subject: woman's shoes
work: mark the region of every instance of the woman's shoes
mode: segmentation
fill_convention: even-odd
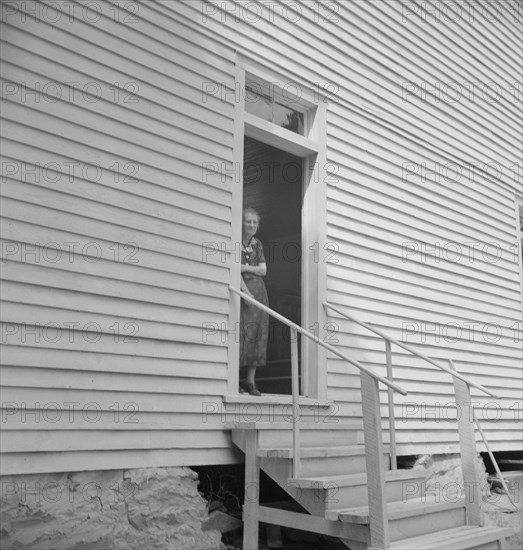
[[[244,379],[240,381],[240,393],[247,393],[251,395],[252,396],[261,396],[261,394],[256,385]]]

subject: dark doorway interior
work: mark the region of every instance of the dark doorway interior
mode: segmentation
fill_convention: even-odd
[[[295,323],[301,324],[301,291],[302,271],[301,267],[302,227],[302,159],[250,138],[245,138],[244,161],[243,207],[252,206],[261,214],[261,223],[257,237],[262,241],[267,262],[267,273],[265,280],[269,298],[269,306]],[[288,328],[271,317],[269,333],[267,367],[258,369],[256,374],[257,384],[262,393],[291,394],[290,363],[290,344]]]

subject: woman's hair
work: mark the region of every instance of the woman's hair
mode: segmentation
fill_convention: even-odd
[[[261,217],[258,211],[252,207],[246,207],[243,211],[243,216],[244,218],[246,214],[251,214],[256,216],[258,220],[258,223],[260,223],[261,219]]]

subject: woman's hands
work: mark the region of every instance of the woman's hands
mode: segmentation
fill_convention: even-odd
[[[262,277],[266,275],[267,269],[266,264],[267,263],[263,262],[255,266],[246,264],[241,264],[241,273],[251,273],[255,275],[262,276]]]

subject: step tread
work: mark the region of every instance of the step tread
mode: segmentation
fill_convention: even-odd
[[[486,527],[472,526],[468,525],[419,536],[396,541],[390,544],[390,550],[418,550],[422,548],[425,550],[447,550],[451,547],[454,550],[466,550],[474,546],[495,541],[513,534],[512,529],[499,527]]]
[[[254,429],[261,430],[287,430],[292,431],[293,426],[293,422],[228,422],[224,424],[224,429],[250,430]],[[299,422],[300,429],[309,430],[330,430],[334,431],[343,430],[359,430],[363,431],[363,425],[361,421],[354,421],[352,422]]]
[[[363,485],[367,485],[367,477],[366,473],[356,473],[358,474],[307,477],[297,478],[291,478],[289,482],[298,487],[306,489],[331,488],[335,486],[336,488]],[[386,470],[385,475],[386,481],[413,479],[420,479],[425,480],[426,475],[423,470]]]
[[[300,448],[300,458],[320,458],[342,456],[360,456],[365,454],[365,445],[347,445],[349,446],[307,447]],[[258,457],[270,458],[293,458],[293,448],[280,447],[278,448],[262,448],[258,449],[257,454]],[[388,449],[384,448],[384,453],[388,452]]]
[[[406,501],[395,501],[387,503],[387,515],[389,520],[395,520],[440,511],[461,508],[465,507],[465,498],[461,499],[454,502],[436,501],[434,496],[428,494],[427,496],[412,498]],[[328,510],[325,515],[326,519],[333,520],[339,520],[350,523],[365,524],[369,524],[369,505],[350,508]]]

